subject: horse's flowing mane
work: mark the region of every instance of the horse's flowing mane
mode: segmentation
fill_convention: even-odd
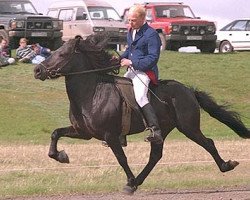
[[[97,34],[95,35],[91,35],[81,42],[80,42],[78,47],[84,54],[89,60],[92,66],[90,67],[93,69],[102,69],[109,68],[113,66],[119,68],[120,58],[116,59],[114,59],[114,55],[113,55],[111,50],[107,48],[107,44],[110,37],[106,34]],[[113,70],[114,69],[110,70],[113,71]]]

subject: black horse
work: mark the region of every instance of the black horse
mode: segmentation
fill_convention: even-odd
[[[124,99],[117,87],[116,76],[110,74],[109,66],[113,66],[116,60],[112,59],[112,55],[104,48],[107,40],[99,36],[91,36],[84,40],[78,38],[70,40],[57,50],[47,59],[35,67],[34,72],[34,78],[44,80],[50,78],[56,78],[61,76],[65,76],[65,83],[70,105],[69,117],[72,125],[54,130],[51,137],[51,143],[48,156],[62,163],[70,162],[67,155],[64,151],[57,152],[57,142],[60,137],[68,137],[88,140],[94,138],[101,140],[106,141],[124,170],[127,176],[127,183],[123,190],[131,194],[141,185],[162,156],[163,144],[158,144],[150,143],[151,149],[149,161],[145,167],[137,177],[134,176],[128,164],[126,156],[119,140],[122,130],[122,106]],[[242,138],[250,138],[250,132],[244,125],[236,112],[228,111],[226,106],[217,104],[212,97],[204,92],[189,88],[178,82],[173,80],[166,81],[160,81],[158,86],[154,88],[154,92],[164,103],[160,101],[155,96],[151,96],[151,103],[156,111],[162,133],[164,140],[175,127],[187,137],[207,150],[214,159],[221,172],[226,172],[235,168],[240,163],[230,160],[226,162],[220,157],[212,139],[206,138],[200,130],[200,107],[210,114],[214,118],[225,124]],[[128,134],[135,134],[144,131],[145,127],[141,116],[132,110],[131,121],[131,125]]]

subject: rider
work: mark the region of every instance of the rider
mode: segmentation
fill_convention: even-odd
[[[159,144],[163,143],[163,140],[157,118],[154,110],[149,101],[147,97],[148,88],[150,81],[154,84],[157,84],[158,78],[158,70],[157,63],[160,55],[161,41],[157,32],[153,28],[149,26],[145,20],[146,14],[145,8],[141,5],[134,5],[129,9],[128,16],[128,20],[131,27],[127,35],[127,40],[128,46],[125,51],[121,56],[121,67],[127,67],[128,69],[124,76],[132,80],[135,97],[138,104],[141,108],[144,116],[147,122],[148,127],[152,132],[147,136],[146,141],[153,142]]]

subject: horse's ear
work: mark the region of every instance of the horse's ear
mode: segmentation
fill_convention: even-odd
[[[84,51],[100,51],[104,49],[107,45],[109,38],[110,37],[106,34],[94,34],[96,35],[91,35],[86,38],[85,40],[81,41],[79,45],[81,50]]]
[[[96,34],[93,36],[96,43],[96,45],[100,46],[104,48],[107,46],[109,39],[110,41],[110,37],[109,33],[100,33]]]

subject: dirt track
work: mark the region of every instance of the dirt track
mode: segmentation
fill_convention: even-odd
[[[140,200],[144,199],[149,200],[171,200],[169,199],[176,200],[188,200],[186,199],[195,200],[250,200],[250,186],[245,188],[235,188],[215,190],[194,190],[166,191],[146,192],[137,192],[132,196],[128,196],[120,193],[116,193],[101,195],[82,195],[62,196],[46,197],[26,198],[19,198],[14,200],[98,200]]]

